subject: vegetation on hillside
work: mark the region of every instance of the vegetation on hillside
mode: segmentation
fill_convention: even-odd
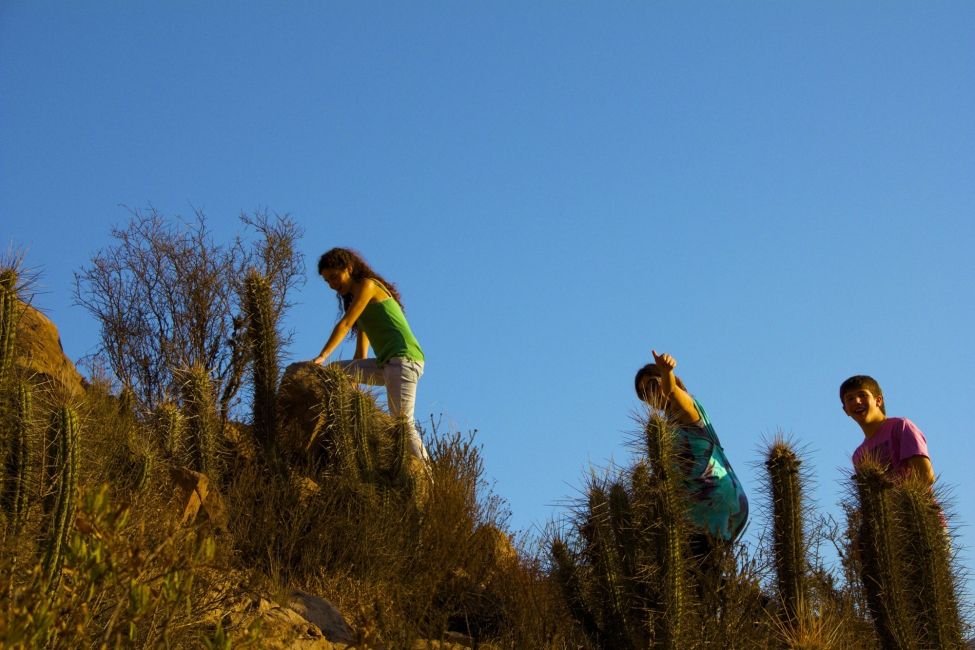
[[[793,444],[780,438],[767,445],[767,511],[752,522],[768,531],[756,547],[736,546],[704,562],[689,554],[689,530],[670,423],[651,413],[642,426],[631,466],[591,474],[572,518],[543,540],[516,539],[508,529],[506,505],[488,490],[475,437],[431,426],[425,435],[433,458],[429,474],[407,452],[407,431],[337,369],[316,367],[308,371],[321,395],[311,414],[311,433],[294,425],[283,388],[281,319],[304,268],[295,244],[301,232],[290,218],[263,213],[242,218],[245,231],[228,245],[216,243],[202,213],[189,223],[136,212],[127,227],[113,231],[115,242],[77,275],[76,296],[101,323],[102,344],[83,395],[71,394],[52,376],[32,374],[17,364],[17,321],[30,299],[18,259],[0,265],[0,578],[0,647],[263,647],[261,619],[231,616],[249,596],[285,600],[294,589],[322,595],[343,611],[361,647],[398,649],[457,631],[477,645],[517,648],[960,648],[966,631],[957,562],[940,518],[940,496],[911,483],[893,484],[868,464],[851,480],[845,529],[818,518],[808,502],[809,470]],[[817,552],[825,544],[833,544],[841,557],[840,575],[833,575]]]

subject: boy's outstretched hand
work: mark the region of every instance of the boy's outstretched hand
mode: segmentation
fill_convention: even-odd
[[[651,350],[655,365],[664,369],[672,371],[676,368],[677,363],[672,355],[665,353],[659,355],[655,350]]]

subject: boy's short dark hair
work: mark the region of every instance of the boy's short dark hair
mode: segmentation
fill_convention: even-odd
[[[877,381],[872,377],[865,375],[855,375],[845,380],[840,386],[839,395],[842,403],[846,393],[853,390],[864,389],[868,390],[876,396],[883,397],[883,392]],[[880,408],[881,412],[886,415],[885,405],[882,401]]]

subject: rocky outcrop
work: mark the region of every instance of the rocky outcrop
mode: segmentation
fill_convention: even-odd
[[[18,301],[16,308],[17,326],[14,347],[15,364],[30,375],[36,383],[63,389],[67,397],[80,397],[84,392],[84,380],[72,362],[64,353],[57,327],[49,318],[31,305]]]

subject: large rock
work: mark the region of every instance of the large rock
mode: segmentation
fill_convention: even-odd
[[[64,353],[58,330],[52,321],[31,305],[18,301],[16,305],[17,326],[14,344],[16,365],[30,374],[36,382],[62,388],[68,397],[80,397],[84,392],[84,380],[72,362]]]
[[[355,634],[335,607],[320,597],[294,590],[285,606],[259,596],[245,596],[222,615],[223,627],[235,635],[246,636],[246,630],[256,625],[260,639],[260,647],[270,650],[287,649],[343,650],[350,647],[364,649],[378,647],[370,644],[355,644],[357,640]]]
[[[327,415],[323,406],[334,391],[351,388],[351,381],[341,371],[309,362],[297,362],[287,367],[281,381],[278,394],[279,445],[294,457],[310,457],[316,460],[328,460],[327,456],[333,447],[327,436],[328,426]],[[369,400],[368,411],[374,423],[373,430],[387,429],[391,424],[391,418],[376,405],[371,395],[366,394]]]
[[[296,590],[291,593],[290,608],[299,614],[307,621],[315,625],[328,640],[332,642],[351,644],[355,642],[355,638],[351,629],[337,609],[322,597]]]

